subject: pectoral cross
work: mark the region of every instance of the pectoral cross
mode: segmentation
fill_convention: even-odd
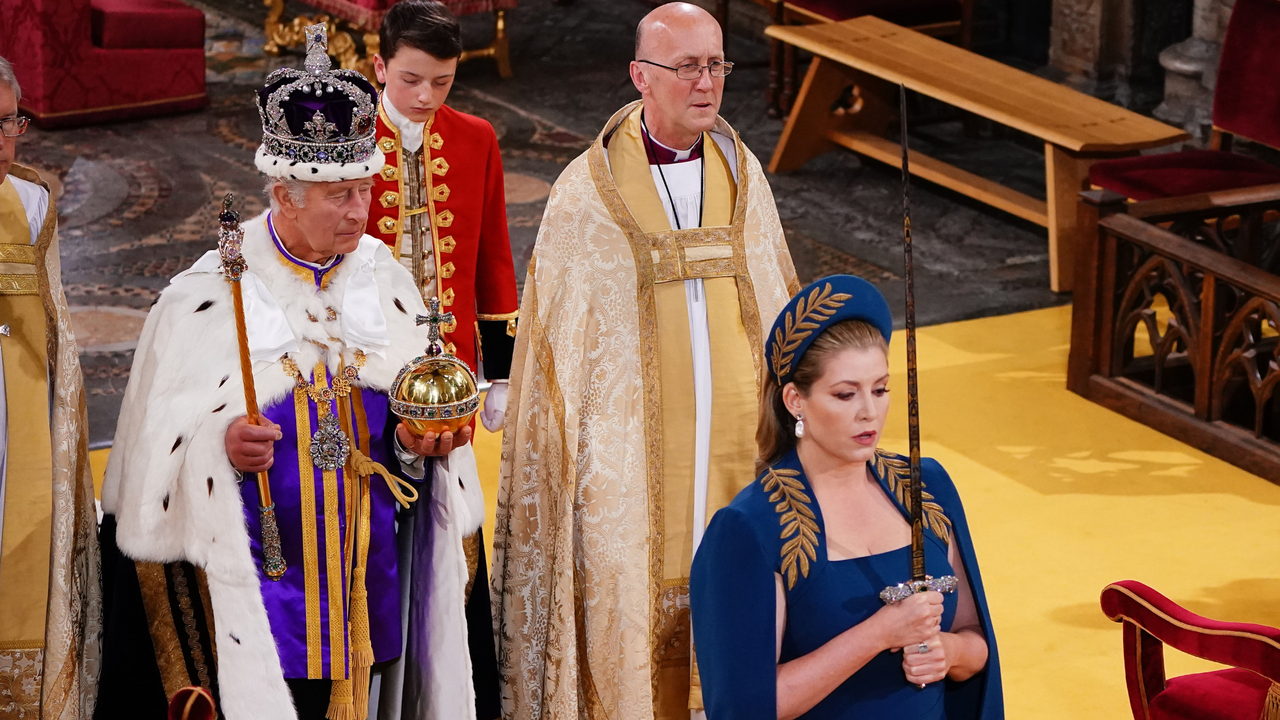
[[[429,344],[427,349],[428,355],[438,355],[444,352],[440,327],[454,322],[454,316],[452,312],[440,313],[440,300],[434,297],[428,300],[428,315],[417,315],[415,319],[416,325],[420,326],[426,324],[428,328],[428,336]]]

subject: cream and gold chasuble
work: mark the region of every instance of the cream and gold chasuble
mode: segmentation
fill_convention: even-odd
[[[59,718],[89,717],[93,709],[101,609],[93,488],[87,454],[86,409],[82,378],[61,283],[56,234],[56,208],[52,197],[34,242],[24,203],[10,177],[0,177],[0,324],[9,325],[9,335],[0,337],[6,433],[2,444],[3,491],[0,502],[0,719],[24,717]],[[13,164],[9,175],[49,190],[34,170]]]
[[[688,607],[688,573],[694,550],[694,366],[684,280],[703,279],[709,325],[713,401],[705,518],[709,518],[753,479],[754,443],[763,333],[798,285],[771,194],[759,163],[722,119],[712,132],[732,141],[737,161],[736,174],[711,136],[704,137],[705,193],[702,228],[671,231],[641,143],[639,102],[617,112],[587,153],[570,163],[552,190],[525,284],[504,441],[493,572],[505,718],[687,719],[701,705],[693,670]]]

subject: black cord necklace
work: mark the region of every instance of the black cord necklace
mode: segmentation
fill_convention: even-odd
[[[702,226],[705,202],[705,172],[706,154],[705,149],[700,160],[700,185],[699,208],[699,220],[698,227]],[[672,211],[672,217],[674,218],[677,230],[682,230],[679,215],[674,204],[674,197],[670,190],[662,170],[662,163],[655,162]],[[652,155],[655,161],[657,161],[657,155],[653,147],[653,142],[642,113],[642,128],[647,151],[647,155]]]

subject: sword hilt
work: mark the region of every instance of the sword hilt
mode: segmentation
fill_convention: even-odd
[[[895,604],[911,596],[922,592],[933,591],[943,593],[954,593],[958,587],[958,579],[954,576],[948,575],[935,578],[927,576],[922,580],[913,580],[885,588],[879,595],[881,600],[887,605]]]

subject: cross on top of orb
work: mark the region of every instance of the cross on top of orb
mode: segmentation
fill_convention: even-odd
[[[429,345],[428,350],[435,349],[442,350],[440,325],[449,324],[455,320],[452,312],[440,313],[440,302],[438,298],[433,297],[427,301],[428,311],[427,315],[417,315],[415,321],[417,325],[427,325]]]

